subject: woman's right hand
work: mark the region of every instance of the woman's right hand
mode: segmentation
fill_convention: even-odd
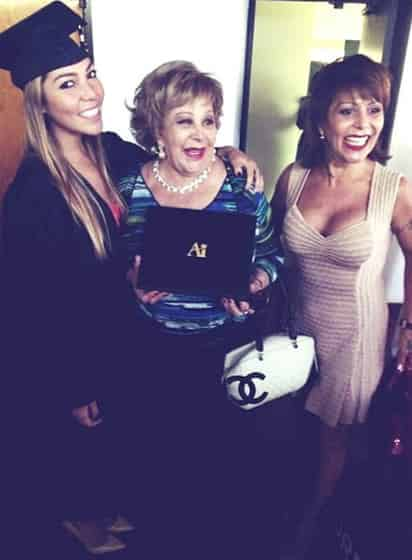
[[[137,287],[137,283],[141,261],[141,256],[136,254],[133,265],[129,271],[127,276],[133,288],[135,294],[138,300],[145,304],[155,304],[163,298],[168,295],[168,292],[153,290],[147,291]]]
[[[79,424],[87,428],[91,428],[97,426],[102,422],[102,418],[100,415],[100,411],[98,405],[96,401],[92,401],[91,403],[72,409],[72,414]]]
[[[154,304],[161,300],[163,298],[169,294],[166,292],[162,292],[154,290],[150,291],[146,291],[142,289],[139,289],[135,288],[135,293],[137,297],[142,303],[147,304]]]

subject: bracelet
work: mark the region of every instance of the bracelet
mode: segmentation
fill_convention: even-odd
[[[407,319],[401,319],[400,322],[400,327],[403,329],[412,330],[412,323],[407,321]]]

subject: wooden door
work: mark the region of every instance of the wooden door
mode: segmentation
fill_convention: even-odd
[[[24,146],[24,130],[23,97],[22,92],[12,84],[9,73],[0,69],[0,202],[14,176],[23,154]],[[51,0],[0,0],[0,32],[49,3]],[[79,12],[78,0],[63,0],[72,9]]]

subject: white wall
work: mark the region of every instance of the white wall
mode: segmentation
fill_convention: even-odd
[[[411,132],[412,124],[412,106],[411,102],[412,82],[412,29],[411,29],[398,102],[395,119],[390,152],[393,156],[388,165],[403,174],[412,182],[412,136]],[[403,280],[404,260],[399,247],[395,239],[393,239],[392,245],[385,272],[386,273],[387,297],[388,301],[399,303],[403,301]]]
[[[256,7],[256,15],[251,79],[250,102],[248,121],[247,149],[258,162],[264,174],[267,196],[272,196],[275,182],[283,168],[294,159],[300,132],[295,125],[298,108],[299,98],[306,94],[309,72],[311,33],[315,9],[311,2],[305,6],[303,2],[291,3],[258,1]]]
[[[224,115],[218,137],[218,144],[238,145],[243,83],[248,7],[248,0],[209,0],[205,2],[186,0],[120,0],[113,2],[106,0],[91,0],[94,54],[99,75],[105,87],[106,95],[104,109],[105,130],[115,130],[125,138],[131,138],[129,131],[129,114],[125,107],[125,100],[131,100],[135,87],[145,75],[163,62],[178,59],[188,60],[194,63],[203,71],[210,72],[222,83],[224,91]]]

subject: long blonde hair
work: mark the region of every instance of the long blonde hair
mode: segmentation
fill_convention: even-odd
[[[101,206],[92,189],[88,188],[86,180],[70,164],[64,156],[55,138],[47,124],[47,116],[44,112],[42,77],[38,77],[27,84],[24,90],[24,100],[26,116],[26,126],[27,144],[41,159],[49,170],[55,182],[56,187],[62,194],[74,217],[86,230],[92,242],[96,256],[100,259],[104,259],[110,250],[111,246],[107,223]],[[108,198],[124,210],[125,206],[110,176],[100,136],[83,136],[83,142],[84,148],[91,159],[96,165],[103,177],[106,187]]]

